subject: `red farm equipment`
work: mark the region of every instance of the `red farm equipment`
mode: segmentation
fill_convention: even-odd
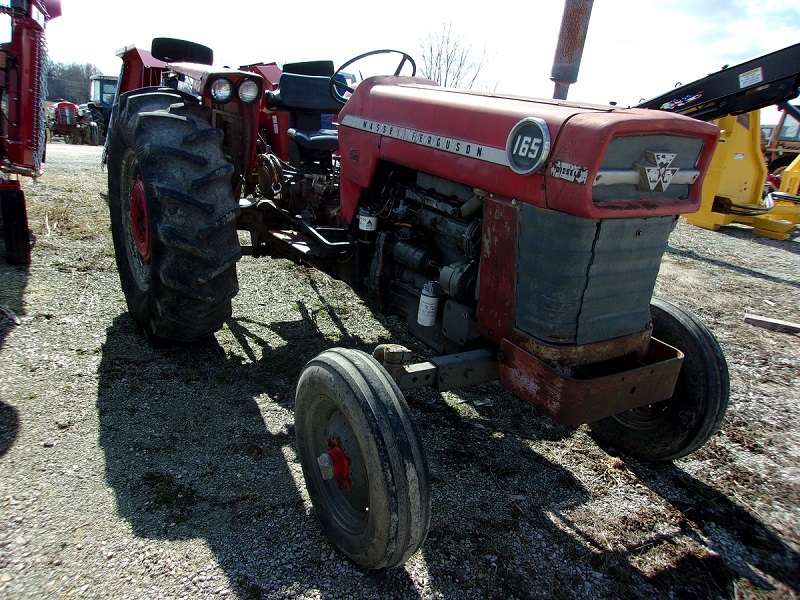
[[[12,264],[26,264],[30,262],[31,247],[24,193],[21,188],[19,176],[38,177],[41,173],[45,155],[46,134],[45,109],[46,81],[45,77],[46,59],[45,30],[46,22],[61,15],[60,0],[12,0],[0,8],[0,17],[4,22],[3,30],[10,34],[0,46],[0,109],[3,113],[0,122],[0,136],[2,143],[0,150],[0,194],[7,261]]]
[[[62,137],[66,143],[72,143],[73,136],[78,137],[80,124],[80,110],[77,104],[64,100],[60,100],[52,103],[50,107],[50,119],[48,128],[51,137]]]
[[[179,60],[212,64],[210,50],[180,40],[154,39],[150,67],[133,59],[142,52],[129,47],[107,143],[110,218],[120,279],[130,314],[148,339],[187,342],[214,333],[231,317],[240,257],[286,257],[311,265],[347,283],[378,313],[400,315],[411,333],[434,351],[434,359],[413,363],[408,348],[386,343],[372,352],[335,347],[310,360],[300,375],[295,398],[295,435],[305,481],[322,528],[339,549],[364,569],[398,567],[425,542],[430,520],[430,484],[425,453],[402,391],[427,385],[441,391],[496,380],[562,424],[589,424],[597,441],[641,460],[669,461],[694,452],[717,430],[728,406],[728,365],[712,332],[690,311],[652,295],[662,256],[680,215],[698,209],[704,177],[719,139],[717,126],[667,112],[445,89],[416,75],[411,56],[386,49],[364,54],[335,69],[330,62],[252,65],[236,70],[216,70]],[[369,77],[356,84],[348,73],[366,72],[355,64],[378,56],[395,60],[389,75]],[[159,83],[145,77],[148,68],[161,70]],[[241,246],[238,231],[249,232],[251,245]]]
[[[67,101],[61,100],[51,104],[48,125],[50,139],[61,138],[66,144],[77,144],[98,145],[101,140],[101,134],[99,126],[88,109]]]

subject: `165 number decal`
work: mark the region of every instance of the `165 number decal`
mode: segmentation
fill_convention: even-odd
[[[541,118],[529,117],[514,125],[508,137],[506,147],[506,152],[510,167],[514,172],[525,175],[538,171],[545,163],[549,154],[550,146],[550,135],[546,124]]]

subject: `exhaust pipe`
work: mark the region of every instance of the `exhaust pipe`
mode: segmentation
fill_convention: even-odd
[[[570,84],[576,83],[594,0],[565,0],[565,4],[558,41],[550,77],[555,84],[553,99],[566,100]]]

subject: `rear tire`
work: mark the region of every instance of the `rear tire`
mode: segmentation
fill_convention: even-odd
[[[103,140],[106,134],[106,125],[105,120],[101,111],[95,107],[90,107],[89,109],[91,116],[92,120],[97,126],[97,137],[99,141]]]
[[[649,461],[668,461],[683,457],[697,450],[717,431],[726,412],[729,396],[729,375],[726,361],[719,343],[699,318],[689,311],[671,302],[661,299],[653,299],[650,306],[653,323],[653,336],[683,352],[685,356],[673,395],[668,399],[624,412],[589,424],[593,435],[601,446],[611,447],[633,458]]]
[[[196,340],[221,328],[232,312],[231,301],[238,291],[236,263],[242,255],[235,226],[239,208],[231,187],[232,165],[226,161],[222,151],[223,132],[211,126],[209,112],[190,96],[168,90],[147,88],[122,96],[117,107],[108,147],[109,199],[112,233],[119,275],[130,313],[147,337],[180,342]]]
[[[0,199],[3,221],[4,234],[6,249],[6,260],[9,264],[26,265],[31,262],[31,243],[24,194],[22,190],[5,190],[0,193]]]

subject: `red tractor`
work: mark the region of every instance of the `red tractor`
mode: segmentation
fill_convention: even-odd
[[[112,115],[107,157],[111,224],[120,279],[131,316],[149,339],[192,341],[219,330],[231,315],[241,255],[293,258],[349,283],[375,312],[402,316],[410,332],[436,353],[428,362],[412,363],[410,350],[394,344],[380,345],[371,355],[356,349],[332,348],[312,359],[300,374],[295,401],[296,442],[306,484],[322,528],[340,550],[363,568],[382,569],[401,565],[425,542],[430,520],[430,485],[425,453],[402,392],[423,385],[445,390],[496,380],[561,423],[589,423],[597,442],[642,460],[669,461],[698,450],[720,426],[729,398],[729,376],[722,349],[708,328],[688,310],[652,296],[661,260],[680,214],[698,210],[704,177],[718,140],[717,127],[694,119],[660,111],[582,105],[564,100],[540,100],[443,88],[415,75],[415,61],[407,54],[384,49],[356,57],[338,69],[326,61],[217,71],[176,61],[212,62],[210,51],[181,41],[157,39],[151,53],[161,64],[162,84],[136,89],[123,85]],[[349,74],[366,72],[355,64],[377,56],[397,59],[389,75],[366,78],[357,85]],[[145,81],[146,68],[137,62],[131,81]],[[252,245],[241,248],[237,230],[249,231]]]
[[[66,144],[77,144],[98,145],[100,141],[100,130],[98,123],[94,121],[91,113],[87,108],[83,108],[71,102],[60,100],[52,104],[50,109],[51,113],[48,125],[51,138],[60,137]]]
[[[24,193],[21,189],[19,176],[38,177],[42,172],[42,164],[45,158],[46,128],[45,120],[46,62],[45,26],[46,22],[61,15],[60,0],[11,0],[10,5],[0,7],[0,17],[11,25],[4,30],[11,32],[11,38],[0,45],[0,110],[2,114],[0,120],[0,194],[7,261],[12,264],[26,264],[30,262],[31,247]]]

